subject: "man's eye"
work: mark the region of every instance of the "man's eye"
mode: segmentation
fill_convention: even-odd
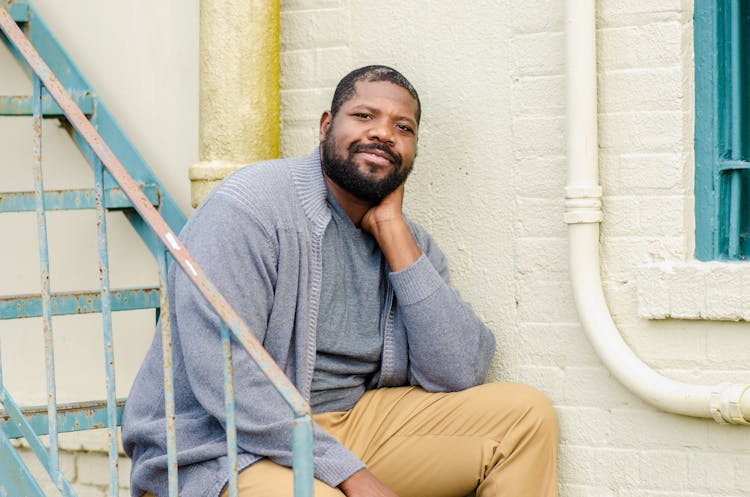
[[[356,112],[355,117],[362,119],[368,119],[372,116],[370,114],[366,113],[357,113]]]
[[[408,133],[413,133],[413,129],[406,125],[400,124],[396,126],[401,130]]]

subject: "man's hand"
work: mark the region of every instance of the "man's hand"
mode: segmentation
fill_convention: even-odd
[[[403,217],[402,208],[404,193],[404,184],[388,195],[378,204],[369,209],[362,218],[361,228],[375,238],[389,265],[391,270],[395,272],[400,271],[412,264],[420,257],[422,253],[411,233]]]
[[[405,189],[403,184],[382,199],[380,203],[376,204],[367,211],[362,219],[361,224],[362,229],[368,232],[377,238],[378,231],[388,228],[391,223],[403,222],[402,208]]]
[[[338,487],[347,497],[399,497],[395,493],[378,480],[369,470],[363,468],[342,482]]]

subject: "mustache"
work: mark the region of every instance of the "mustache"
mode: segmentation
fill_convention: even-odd
[[[380,143],[372,143],[366,144],[354,143],[350,145],[349,150],[350,154],[369,151],[370,150],[377,150],[382,152],[388,156],[392,163],[399,165],[401,164],[402,160],[401,156],[395,152],[385,145]]]

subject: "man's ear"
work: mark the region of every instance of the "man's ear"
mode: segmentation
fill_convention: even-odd
[[[320,120],[319,135],[319,141],[322,142],[325,138],[331,123],[332,115],[330,111],[325,111],[321,116]]]

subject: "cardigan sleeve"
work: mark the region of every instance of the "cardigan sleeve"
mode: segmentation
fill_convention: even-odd
[[[418,385],[428,391],[458,391],[480,384],[485,380],[495,349],[495,337],[489,329],[450,285],[447,263],[445,256],[429,235],[418,227],[411,227],[424,254],[415,263],[398,272],[392,272],[389,276],[396,296],[398,308],[406,328],[409,354],[409,383]]]

